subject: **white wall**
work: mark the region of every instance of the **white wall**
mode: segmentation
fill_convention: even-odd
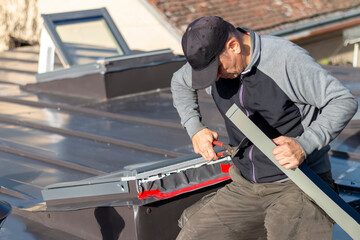
[[[330,33],[324,34],[318,36],[310,37],[306,39],[299,40],[294,42],[309,51],[312,56],[318,61],[323,64],[328,64],[330,63],[334,65],[351,65],[353,60],[353,51],[354,47],[353,45],[345,46],[343,45],[343,41],[342,30],[331,32]]]
[[[182,54],[181,44],[177,38],[169,32],[169,30],[162,24],[156,18],[144,5],[140,0],[59,0],[38,0],[38,7],[40,14],[47,13],[52,13],[83,10],[106,7],[131,50],[142,50],[147,51],[170,48],[177,54]]]

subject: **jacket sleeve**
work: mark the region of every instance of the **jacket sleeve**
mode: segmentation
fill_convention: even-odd
[[[198,97],[197,91],[192,88],[191,67],[187,62],[184,66],[174,73],[171,82],[171,90],[173,98],[173,103],[175,108],[176,108],[181,119],[181,124],[186,130],[191,139],[195,133],[206,127],[201,123],[201,115],[199,110]]]
[[[334,77],[314,60],[307,52],[298,47],[295,52],[292,53],[290,58],[286,62],[286,69],[289,81],[290,81],[296,104],[310,105],[318,109],[317,113],[310,122],[308,126],[304,126],[304,133],[295,139],[303,149],[306,155],[311,154],[315,149],[319,150],[330,143],[345,127],[357,111],[358,106],[357,99],[351,94],[349,90],[345,87]],[[304,114],[311,108],[304,107]]]

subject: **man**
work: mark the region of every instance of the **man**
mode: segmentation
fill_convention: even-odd
[[[182,47],[188,62],[174,74],[171,86],[175,106],[181,118],[182,123],[191,137],[195,152],[201,154],[205,160],[209,161],[217,159],[212,143],[218,137],[217,133],[207,128],[202,124],[197,99],[197,90],[206,88],[207,92],[211,94],[220,112],[224,118],[231,145],[237,146],[245,137],[224,114],[235,102],[245,114],[278,145],[273,151],[276,160],[286,169],[297,168],[303,161],[330,186],[334,188],[328,154],[329,144],[341,131],[357,111],[357,101],[343,85],[319,65],[305,50],[286,40],[271,36],[260,36],[247,28],[236,28],[219,17],[211,16],[198,19],[189,25],[182,39]],[[327,239],[331,239],[333,223],[330,218],[257,148],[249,142],[233,159],[234,166],[229,169],[232,182],[211,196],[207,196],[191,207],[185,210],[179,222],[182,229],[177,239]]]

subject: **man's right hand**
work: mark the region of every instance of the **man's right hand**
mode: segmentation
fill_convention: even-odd
[[[206,161],[217,160],[218,158],[214,150],[213,145],[213,140],[217,140],[218,138],[218,133],[217,133],[206,128],[204,128],[196,133],[192,138],[193,148],[194,146],[194,152],[198,154],[201,154],[202,156]]]

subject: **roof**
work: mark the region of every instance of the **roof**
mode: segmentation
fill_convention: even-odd
[[[13,213],[6,221],[0,232],[0,238],[17,239],[25,240],[30,239],[79,239],[69,233],[76,231],[79,234],[92,234],[93,239],[100,239],[98,223],[87,224],[86,220],[94,219],[94,209],[63,211],[38,211],[31,209],[44,202],[42,191],[50,185],[58,187],[62,183],[71,181],[76,184],[91,179],[101,180],[117,171],[137,169],[140,165],[145,168],[193,154],[191,141],[180,125],[180,120],[173,106],[170,89],[166,88],[107,99],[91,99],[24,91],[24,85],[35,80],[37,52],[38,47],[27,47],[0,54],[0,60],[8,63],[0,71],[0,127],[1,131],[0,148],[0,163],[3,169],[0,173],[0,199],[12,203]],[[337,182],[346,186],[360,187],[359,173],[360,163],[359,127],[360,117],[358,112],[355,118],[333,144],[333,148],[331,160]],[[205,124],[220,133],[220,140],[226,142],[226,130],[222,119],[211,99],[205,92],[200,91],[199,101]],[[359,99],[360,93],[359,81],[360,75],[359,69],[332,66],[328,69],[342,81]],[[349,191],[349,194],[343,193],[343,197],[348,201],[358,200],[360,194]],[[177,205],[168,208],[173,213],[185,206]],[[146,210],[144,220],[153,216]],[[66,229],[70,224],[76,224],[71,231]],[[135,238],[118,235],[124,239],[133,239]],[[69,218],[78,219],[65,224]],[[152,211],[161,208],[159,203]],[[123,219],[134,219],[134,215]],[[164,227],[156,223],[160,227],[163,232]],[[65,219],[63,223],[58,219]],[[60,231],[67,231],[65,235]],[[123,211],[131,209],[126,207]],[[105,202],[100,202],[101,207]],[[90,226],[96,226],[92,230]]]
[[[236,26],[246,26],[260,32],[278,31],[282,29],[292,27],[288,24],[294,26],[340,14],[353,9],[357,9],[360,5],[360,0],[340,0],[336,1],[322,0],[311,1],[303,0],[293,0],[289,1],[279,0],[274,1],[266,0],[242,1],[244,0],[228,0],[224,1],[218,0],[186,0],[182,1],[176,0],[147,0],[151,5],[155,7],[168,22],[181,33],[185,30],[188,24],[199,17],[209,15],[217,15],[232,23]]]

